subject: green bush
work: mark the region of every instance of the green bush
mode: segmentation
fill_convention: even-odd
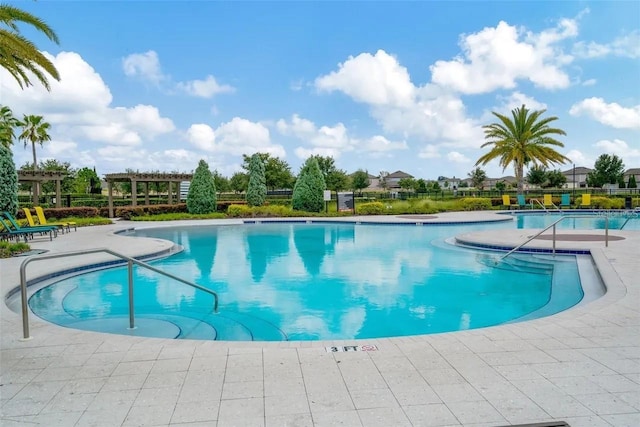
[[[593,196],[591,199],[591,207],[598,209],[624,209],[624,199],[618,198],[613,198]]]
[[[356,210],[357,214],[366,215],[379,215],[385,213],[385,205],[380,202],[372,202],[368,203],[364,203],[356,206]]]
[[[324,195],[324,191],[326,187],[323,175],[319,167],[316,157],[312,156],[307,159],[302,167],[293,189],[292,204],[294,210],[313,212],[320,212],[324,210],[325,206]]]
[[[5,211],[15,214],[18,210],[18,178],[11,150],[0,143],[0,212]]]
[[[115,216],[128,220],[133,217],[177,213],[184,213],[188,212],[187,206],[184,202],[179,204],[174,204],[170,205],[166,204],[162,205],[147,205],[132,207],[133,206],[119,207],[115,209]]]
[[[200,160],[192,179],[187,196],[186,204],[188,212],[194,214],[203,214],[215,212],[217,199],[214,177],[211,173],[207,164],[204,160]]]
[[[30,250],[30,246],[26,243],[20,242],[15,243],[6,241],[0,241],[0,258],[7,258]]]
[[[230,217],[250,217],[252,213],[252,209],[250,206],[237,204],[230,204],[227,209],[227,215]]]
[[[249,206],[262,206],[265,201],[267,192],[265,170],[265,165],[259,153],[257,153],[251,156],[249,164],[249,180],[246,199]]]
[[[458,204],[460,210],[467,211],[490,210],[492,206],[492,200],[485,198],[464,198],[456,202],[457,206]]]

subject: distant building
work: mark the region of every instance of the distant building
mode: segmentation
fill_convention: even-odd
[[[496,188],[496,184],[499,182],[504,182],[508,186],[517,187],[517,179],[513,176],[505,176],[497,178],[488,178],[484,181],[484,185],[485,189],[492,189]],[[529,188],[528,183],[524,182],[525,190]]]
[[[629,182],[629,178],[633,175],[635,178],[637,185],[640,186],[640,168],[631,168],[624,172],[624,179],[625,185]]]
[[[411,178],[415,178],[409,174],[402,171],[396,171],[386,176],[385,181],[388,189],[396,189],[400,188],[399,181],[402,179]]]
[[[563,188],[571,189],[586,188],[587,186],[586,179],[588,174],[594,170],[586,167],[576,167],[561,172],[566,178],[567,180]],[[575,175],[575,180],[573,179]]]
[[[441,188],[446,189],[456,189],[460,188],[460,184],[463,180],[460,178],[456,178],[455,176],[451,178],[443,176],[439,176],[437,180],[438,183]]]

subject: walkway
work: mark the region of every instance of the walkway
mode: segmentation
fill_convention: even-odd
[[[490,328],[444,334],[360,341],[357,345],[375,344],[377,351],[327,353],[325,346],[355,345],[354,341],[253,343],[164,340],[93,333],[57,327],[32,318],[32,340],[20,341],[22,330],[20,316],[0,303],[0,424],[5,427],[30,425],[65,426],[386,426],[495,426],[565,419],[573,427],[640,426],[640,232],[614,232],[625,239],[610,242],[607,249],[602,241],[559,240],[558,247],[591,248],[596,266],[609,290],[603,298],[548,318]],[[31,246],[57,252],[102,246],[136,256],[168,249],[171,245],[156,239],[132,238],[111,233],[124,228],[163,225],[122,222],[111,225],[79,229],[51,241],[38,240]],[[18,285],[20,258],[0,260],[0,289],[3,296]],[[465,239],[509,245],[521,242],[526,229],[498,234],[472,233]],[[34,263],[29,266],[29,278],[81,262],[69,259],[50,263]],[[423,221],[478,220],[496,218],[492,213],[439,214]],[[380,217],[376,220],[417,222],[415,218]],[[551,245],[549,241],[535,239],[535,245]]]

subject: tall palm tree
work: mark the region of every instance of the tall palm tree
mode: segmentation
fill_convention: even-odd
[[[22,121],[19,122],[19,126],[23,129],[18,138],[23,141],[26,149],[29,142],[31,143],[33,158],[33,169],[37,170],[36,148],[36,144],[40,144],[42,146],[46,141],[50,141],[51,137],[48,132],[50,128],[50,124],[44,121],[43,116],[31,115],[25,115]]]
[[[33,84],[31,80],[33,74],[41,82],[46,89],[50,90],[49,82],[46,75],[47,74],[56,80],[61,80],[58,72],[54,65],[38,50],[34,43],[23,36],[20,32],[17,23],[23,23],[28,24],[45,35],[50,40],[59,45],[58,36],[43,20],[29,13],[10,5],[0,4],[0,67],[5,68],[16,80],[22,89]]]
[[[493,160],[499,158],[503,170],[513,163],[517,185],[518,194],[522,194],[524,187],[524,166],[531,162],[535,165],[548,167],[552,164],[570,162],[570,159],[556,151],[553,147],[564,147],[563,143],[555,139],[550,135],[566,135],[564,130],[550,127],[549,124],[559,118],[555,117],[540,118],[547,110],[538,110],[532,111],[523,106],[511,111],[512,117],[505,116],[495,112],[492,112],[501,122],[483,126],[486,142],[481,147],[492,146],[491,150],[479,158],[475,165],[484,165]]]
[[[15,138],[15,129],[18,125],[19,121],[14,117],[12,111],[9,107],[5,106],[0,106],[0,144],[8,149],[12,145]]]

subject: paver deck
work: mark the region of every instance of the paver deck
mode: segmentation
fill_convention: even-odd
[[[607,287],[607,294],[598,300],[549,317],[531,321],[453,333],[357,341],[358,345],[375,344],[379,351],[327,353],[324,346],[353,344],[357,342],[226,342],[153,339],[94,333],[58,327],[31,317],[31,340],[21,341],[21,316],[0,303],[0,425],[5,426],[44,425],[50,426],[137,425],[176,426],[493,426],[563,420],[573,426],[640,426],[640,232],[629,231],[612,233],[625,239],[610,241],[607,248],[602,241],[579,241],[580,232],[561,231],[578,237],[558,240],[558,248],[590,249],[596,266]],[[133,256],[160,252],[172,245],[159,239],[132,238],[112,233],[123,228],[163,225],[121,222],[107,226],[83,228],[50,241],[38,239],[31,246],[57,252],[104,246]],[[465,240],[510,246],[520,243],[530,230],[502,231],[498,233],[468,233]],[[0,289],[3,296],[18,285],[20,258],[0,260]],[[72,258],[49,263],[30,263],[29,278],[88,262]],[[496,218],[493,213],[454,213],[437,215],[419,221],[442,222]],[[413,221],[417,219],[384,216],[358,219],[369,221]],[[550,241],[536,239],[531,245],[549,247]],[[221,224],[240,221],[208,221]]]

